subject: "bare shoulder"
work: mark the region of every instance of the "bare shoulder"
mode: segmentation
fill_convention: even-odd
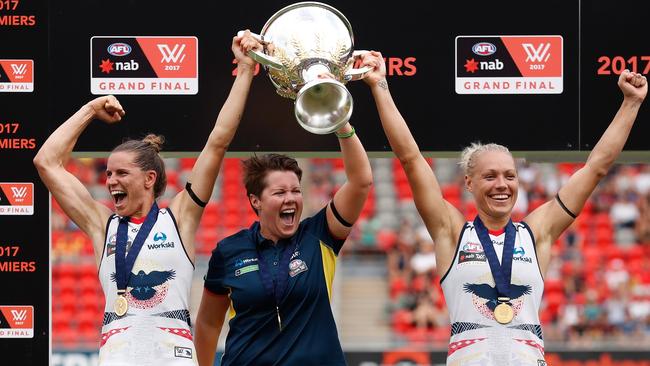
[[[445,235],[441,235],[434,239],[435,245],[436,245],[435,249],[438,275],[442,278],[451,266],[454,259],[461,236],[466,226],[466,222],[464,220],[459,224],[453,226]]]

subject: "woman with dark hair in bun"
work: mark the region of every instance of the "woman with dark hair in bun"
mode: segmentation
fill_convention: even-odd
[[[76,141],[86,127],[96,118],[109,124],[119,122],[126,113],[114,96],[103,96],[90,101],[52,133],[35,157],[34,162],[43,181],[64,211],[92,240],[106,303],[100,345],[99,364],[103,366],[116,365],[195,365],[196,359],[190,328],[189,299],[195,252],[194,240],[204,207],[210,197],[222,160],[239,124],[254,73],[255,62],[245,54],[258,44],[247,34],[233,38],[232,50],[238,62],[238,72],[230,93],[220,112],[215,125],[193,168],[185,190],[178,193],[166,208],[159,208],[155,200],[162,195],[166,186],[165,166],[159,154],[163,141],[162,136],[150,135],[141,140],[129,140],[116,147],[108,157],[106,186],[113,198],[115,213],[101,203],[94,200],[86,188],[65,166]]]

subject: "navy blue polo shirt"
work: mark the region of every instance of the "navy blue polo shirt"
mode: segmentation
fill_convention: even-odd
[[[228,294],[230,298],[229,323],[230,328],[221,365],[346,365],[330,305],[331,294],[337,256],[344,241],[336,239],[329,233],[325,207],[315,215],[302,221],[294,237],[281,240],[275,245],[261,236],[259,222],[255,223],[250,227],[220,241],[212,254],[205,282],[205,289],[217,294]],[[279,329],[276,311],[276,301],[264,287],[260,273],[258,261],[265,260],[272,275],[276,280],[279,272],[277,268],[284,250],[290,250],[296,246],[289,263],[289,272],[286,290],[279,303],[279,310],[282,322],[282,330]],[[258,259],[258,251],[262,258]]]

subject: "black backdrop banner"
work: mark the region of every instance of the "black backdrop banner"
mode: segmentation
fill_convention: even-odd
[[[48,126],[50,103],[48,55],[48,12],[47,1],[3,0],[0,5],[0,122],[0,341],[0,363],[4,365],[47,365],[49,358],[50,272],[49,247],[49,196],[32,163],[34,155],[48,134]]]
[[[615,15],[607,1],[551,0],[539,3],[469,1],[465,2],[426,2],[408,0],[385,6],[370,6],[362,2],[328,1],[347,17],[354,30],[356,49],[380,50],[386,58],[389,82],[393,96],[423,151],[458,151],[475,140],[499,142],[516,151],[573,151],[590,149],[614,115],[622,97],[615,82],[622,65],[648,73],[650,50],[645,46],[648,32],[641,24]],[[91,37],[115,37],[118,43],[126,37],[196,37],[198,41],[198,83],[196,93],[186,84],[175,85],[176,95],[118,95],[128,114],[121,124],[108,126],[96,121],[82,136],[76,148],[80,151],[108,151],[126,136],[139,137],[150,131],[167,136],[167,151],[193,152],[200,151],[232,84],[235,67],[230,49],[231,40],[238,30],[249,28],[257,33],[275,12],[290,3],[285,1],[220,2],[208,1],[181,2],[165,0],[155,1],[50,1],[49,66],[51,75],[48,95],[52,108],[48,127],[53,130],[82,104],[91,99],[91,74],[102,76],[101,63],[110,58],[115,76],[144,76],[151,70],[146,61],[136,66],[120,60],[139,59],[122,56],[97,55],[91,62]],[[561,93],[457,94],[455,88],[457,72],[468,59],[457,59],[456,37],[490,38],[512,36],[561,36],[562,48],[544,53],[544,43],[531,41],[525,56],[540,59],[537,63],[522,59],[519,73],[561,58]],[[294,118],[292,101],[279,97],[262,69],[254,82],[242,124],[231,146],[230,151],[338,151],[337,140],[331,136],[313,135],[300,128]],[[367,150],[375,152],[389,151],[370,92],[362,81],[347,83],[356,102],[352,120]],[[492,56],[476,53],[475,60],[482,76],[503,76],[506,71],[495,69],[520,50],[504,49],[500,46]],[[646,150],[650,144],[639,136],[648,135],[649,123],[636,124],[626,150]],[[602,73],[602,57],[617,58],[609,74]],[[635,1],[631,7],[639,14],[647,13],[650,7],[647,2]],[[472,52],[465,47],[457,53],[464,56]]]

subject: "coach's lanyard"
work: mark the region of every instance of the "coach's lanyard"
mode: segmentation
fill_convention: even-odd
[[[279,309],[279,305],[286,291],[289,279],[289,264],[291,257],[297,246],[296,236],[294,235],[291,239],[291,243],[285,246],[280,259],[277,278],[277,281],[274,281],[271,269],[268,264],[264,259],[258,245],[257,251],[259,271],[263,285],[268,295],[274,300],[275,304],[277,318],[279,329],[282,330],[282,324]]]

